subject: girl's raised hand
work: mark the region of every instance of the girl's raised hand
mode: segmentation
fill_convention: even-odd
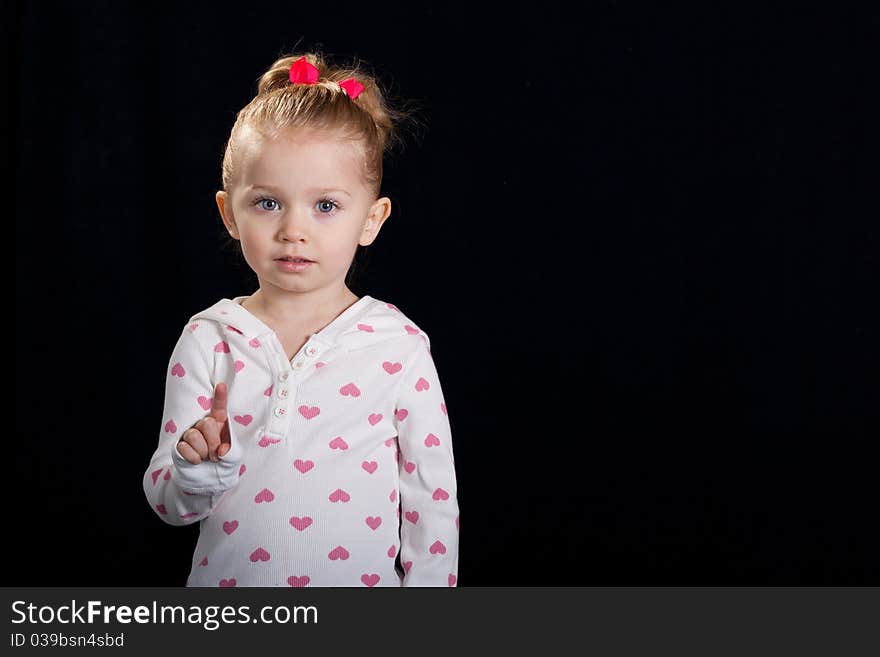
[[[231,447],[227,409],[227,386],[223,381],[216,384],[209,414],[195,423],[183,433],[176,447],[179,454],[192,464],[198,464],[207,459],[213,462],[217,462],[217,457],[225,455]]]

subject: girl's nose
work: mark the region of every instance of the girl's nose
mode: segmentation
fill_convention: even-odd
[[[300,210],[294,209],[286,213],[283,218],[279,230],[279,236],[282,241],[298,241],[307,237],[305,227],[307,219],[304,212]]]

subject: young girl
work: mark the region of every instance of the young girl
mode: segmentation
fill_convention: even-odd
[[[201,524],[187,586],[456,586],[459,520],[450,425],[427,334],[393,304],[351,293],[344,281],[358,245],[371,245],[390,212],[390,199],[379,196],[383,155],[398,114],[388,107],[375,81],[355,68],[331,68],[316,53],[279,58],[261,78],[258,94],[238,115],[223,157],[223,189],[215,195],[222,220],[258,279],[260,288],[251,295],[225,298],[189,318],[169,360],[160,440],[143,479],[144,493],[160,519],[171,525]]]

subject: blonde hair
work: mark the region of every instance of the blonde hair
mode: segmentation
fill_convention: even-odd
[[[238,154],[242,146],[241,138],[249,127],[264,138],[275,139],[289,129],[308,128],[364,144],[364,180],[377,197],[381,188],[384,155],[402,143],[400,128],[404,121],[414,119],[415,109],[396,109],[392,107],[376,76],[367,71],[361,62],[340,66],[333,65],[319,52],[281,55],[258,80],[258,94],[238,113],[225,148],[222,164],[222,183],[224,191],[229,192],[237,176]],[[319,78],[315,84],[291,84],[289,74],[291,64],[302,56],[319,70]],[[337,83],[354,77],[364,89],[353,99]]]

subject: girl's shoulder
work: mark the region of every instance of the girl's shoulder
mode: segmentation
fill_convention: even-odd
[[[342,344],[351,350],[393,343],[405,351],[410,351],[416,348],[419,342],[430,345],[430,339],[426,331],[397,305],[387,301],[370,297],[364,297],[360,300],[368,299],[370,303],[365,303],[363,312],[339,330],[337,338]]]

